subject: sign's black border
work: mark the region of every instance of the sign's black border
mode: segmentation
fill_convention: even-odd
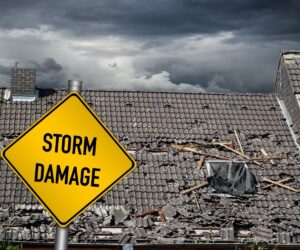
[[[58,223],[61,227],[66,227],[82,213],[84,212],[84,210],[100,198],[127,175],[130,172],[136,167],[136,164],[132,157],[131,157],[112,134],[105,126],[84,100],[77,92],[72,92],[63,99],[55,106],[46,113],[36,122],[32,125],[22,134],[14,141],[5,148],[2,152],[2,156],[3,158],[25,184],[27,187],[49,212],[54,218]],[[106,132],[116,144],[119,147],[132,163],[131,167],[121,176],[103,191],[82,208],[68,220],[64,222],[59,220],[55,214],[47,205],[22,176],[6,156],[5,154],[10,148],[39,124],[64,103],[71,97],[76,97],[86,108],[99,124]]]

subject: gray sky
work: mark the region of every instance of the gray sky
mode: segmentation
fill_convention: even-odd
[[[0,0],[0,86],[10,86],[10,70],[16,59],[21,61],[20,67],[36,67],[38,87],[64,88],[68,79],[83,80],[86,89],[116,89],[145,90],[229,92],[272,92],[281,50],[300,49],[300,1],[294,0],[281,1],[245,0],[121,0],[53,0],[49,1],[31,0]]]

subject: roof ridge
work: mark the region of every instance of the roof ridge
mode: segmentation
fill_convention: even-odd
[[[234,95],[241,96],[272,96],[276,94],[274,92],[266,93],[254,93],[246,92],[248,93],[234,92],[223,92],[225,93],[217,92],[200,92],[176,91],[170,91],[162,90],[164,91],[154,90],[124,90],[104,89],[83,89],[82,92],[86,91],[87,92],[91,91],[102,92],[111,92],[122,93],[120,92],[129,93],[158,93],[177,94],[184,94],[203,95],[217,95],[236,96]],[[48,91],[46,90],[63,91],[67,91],[67,89],[50,89],[38,88],[39,90],[43,90]]]
[[[290,49],[292,50],[281,50],[280,56],[288,54],[300,54],[300,50],[294,49]]]
[[[86,92],[92,91],[99,92],[111,92],[122,93],[120,92],[129,93],[127,92],[134,93],[157,93],[178,94],[183,94],[204,95],[214,95],[233,96],[274,96],[275,94],[274,92],[264,93],[254,93],[248,92],[244,93],[240,92],[200,92],[176,91],[169,91],[163,90],[165,91],[153,90],[128,90],[98,89],[84,89],[81,91]],[[38,90],[45,91],[68,91],[68,89],[62,88],[45,88],[37,87]],[[8,87],[0,87],[0,91],[8,89],[11,89]]]

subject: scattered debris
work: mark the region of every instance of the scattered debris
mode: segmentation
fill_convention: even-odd
[[[204,182],[204,183],[199,184],[188,189],[182,191],[181,194],[184,195],[198,189],[208,186],[208,182]]]
[[[264,148],[261,148],[260,150],[264,156],[264,157],[268,157],[269,159],[271,164],[274,165],[275,165],[274,159],[273,161],[271,158],[269,158],[270,156],[269,155]]]
[[[171,229],[165,226],[161,226],[158,230],[158,233],[162,236],[164,237],[169,236],[171,235],[172,231]]]
[[[240,148],[240,152],[244,155],[245,155],[244,150],[241,143],[238,133],[236,129],[234,129],[234,133],[235,133],[236,140]]]
[[[278,181],[274,181],[267,178],[264,178],[263,181],[268,182],[275,185],[279,186],[294,192],[298,192],[296,193],[300,192],[300,189],[296,189],[289,186],[285,185]]]
[[[162,211],[164,215],[166,218],[167,219],[174,218],[176,216],[177,212],[176,208],[169,204],[168,204],[162,208]]]
[[[105,226],[111,225],[112,219],[112,215],[107,216],[104,220],[103,223],[104,227]]]
[[[131,240],[131,236],[130,236],[127,234],[123,234],[123,235],[119,240],[119,244],[124,245],[130,241]]]
[[[155,214],[157,213],[160,217],[160,221],[162,222],[166,222],[166,219],[161,209],[154,209],[152,210],[151,210],[140,212],[135,213],[134,216],[138,218],[139,217],[145,216],[146,215]]]
[[[197,161],[197,170],[201,170],[204,164],[203,164],[205,160],[205,156],[201,156],[199,161]]]
[[[124,223],[125,219],[127,219],[129,215],[129,211],[125,210],[122,206],[120,209],[116,209],[114,212],[115,224],[117,225],[121,223]]]
[[[288,182],[294,179],[292,177],[288,177],[283,179],[282,179],[278,181],[277,182],[277,183],[281,183],[282,184],[286,182]],[[267,189],[276,185],[278,184],[276,184],[272,183],[267,185],[263,187],[261,188],[263,189]]]
[[[214,145],[218,145],[223,147],[229,150],[230,151],[231,151],[240,156],[241,156],[246,159],[250,161],[252,161],[252,159],[246,155],[236,150],[231,148],[232,147],[228,147],[226,144],[218,143],[220,142],[215,142]],[[261,166],[261,163],[260,163],[255,160],[253,160],[253,164],[254,163],[260,166]]]
[[[196,195],[195,191],[192,191],[194,198],[198,208],[200,209],[200,205]]]
[[[266,240],[268,240],[272,238],[273,238],[273,231],[272,229],[260,226],[257,227],[252,229],[253,234],[256,238],[264,240],[268,239]]]
[[[143,228],[135,228],[134,231],[135,235],[136,235],[141,238],[147,238],[147,233],[145,229]]]

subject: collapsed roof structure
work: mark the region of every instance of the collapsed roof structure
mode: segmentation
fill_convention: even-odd
[[[85,90],[80,93],[100,118],[137,161],[137,168],[105,196],[94,204],[69,227],[69,244],[89,244],[94,245],[107,244],[141,246],[146,245],[172,244],[173,248],[177,246],[197,246],[211,244],[222,244],[228,247],[237,244],[253,244],[263,242],[272,245],[289,245],[296,250],[300,245],[300,210],[299,206],[300,190],[299,147],[298,143],[300,111],[299,101],[300,95],[300,54],[296,51],[282,52],[276,81],[274,94],[223,94]],[[55,223],[6,164],[1,159],[0,178],[0,239],[18,242],[53,243],[55,238]],[[0,89],[0,142],[4,147],[67,94],[66,90],[39,89],[22,96],[22,89],[26,84],[25,80],[22,85],[12,86],[12,91],[4,88]],[[220,181],[229,188],[222,189],[222,185],[213,186]],[[18,69],[13,70],[14,80],[18,78]]]

